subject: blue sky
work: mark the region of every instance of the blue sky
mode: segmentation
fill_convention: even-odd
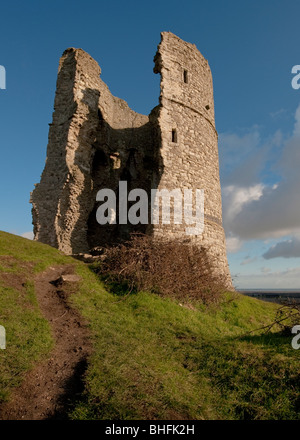
[[[12,1],[1,4],[0,25],[0,65],[5,66],[7,77],[7,90],[0,90],[0,184],[1,211],[0,229],[18,234],[32,231],[29,195],[40,178],[45,162],[48,131],[48,125],[51,121],[59,56],[68,47],[81,47],[100,63],[103,78],[113,94],[126,100],[135,111],[146,114],[158,103],[159,89],[159,76],[153,74],[153,59],[162,31],[171,31],[184,40],[194,43],[209,62],[213,74],[216,122],[219,135],[220,169],[223,198],[224,224],[227,238],[230,269],[238,288],[300,288],[300,172],[300,109],[300,90],[291,88],[292,66],[300,64],[299,31],[300,4],[298,0],[226,0],[220,0],[100,1]]]

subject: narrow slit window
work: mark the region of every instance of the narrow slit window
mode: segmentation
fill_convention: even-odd
[[[187,85],[188,81],[188,72],[189,71],[185,70],[183,72],[183,77],[184,83],[186,83]]]
[[[173,129],[172,132],[172,141],[173,143],[177,143],[177,133],[176,129]]]

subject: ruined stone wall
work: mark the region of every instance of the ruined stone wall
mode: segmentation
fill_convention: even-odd
[[[207,62],[194,45],[185,42],[169,32],[163,32],[155,59],[154,71],[161,74],[161,92],[158,105],[149,116],[141,115],[130,109],[125,101],[113,96],[100,78],[100,66],[82,49],[67,49],[60,60],[53,117],[50,125],[46,164],[40,181],[31,195],[35,239],[56,247],[68,254],[85,252],[95,246],[115,242],[129,237],[130,232],[137,230],[151,234],[158,238],[186,239],[185,230],[187,224],[177,225],[99,225],[96,220],[96,194],[99,189],[110,188],[117,192],[120,180],[127,182],[129,191],[134,188],[144,188],[150,196],[151,189],[204,189],[205,222],[203,235],[187,238],[207,249],[216,274],[221,275],[226,285],[232,286],[228,267],[222,223],[222,208],[219,176],[218,143],[214,119],[214,104],[211,72]]]
[[[230,286],[231,280],[227,261],[224,231],[222,225],[222,211],[221,192],[219,174],[218,137],[215,127],[212,75],[207,61],[194,45],[183,41],[172,33],[165,32],[161,33],[161,42],[154,60],[155,62],[154,73],[161,73],[160,111],[158,120],[161,132],[161,148],[160,152],[163,162],[163,173],[157,189],[188,188],[204,189],[204,233],[198,236],[190,237],[191,241],[205,247],[210,255],[215,274],[221,273],[219,268]],[[185,230],[187,226],[184,222],[182,225],[165,225],[159,224],[154,227],[154,235],[163,236],[167,234],[174,239],[185,237]],[[175,130],[176,138],[174,143],[171,135]]]
[[[125,225],[116,225],[100,226],[96,221],[96,194],[99,189],[110,188],[117,192],[119,180],[128,180],[128,189],[139,187],[149,190],[153,173],[153,165],[157,150],[153,144],[153,128],[149,121],[148,116],[140,115],[129,108],[126,102],[113,96],[100,78],[100,66],[83,50],[70,48],[64,52],[59,65],[53,120],[50,125],[46,164],[39,184],[36,186],[31,196],[35,239],[56,247],[68,254],[88,251],[92,247],[115,241],[119,238],[127,237],[131,230]]]

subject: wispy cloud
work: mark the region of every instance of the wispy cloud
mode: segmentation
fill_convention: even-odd
[[[238,252],[241,248],[244,242],[237,237],[233,237],[227,236],[226,239],[226,246],[227,252],[232,253]]]
[[[250,264],[256,261],[257,261],[257,257],[252,257],[252,258],[249,256],[248,256],[239,264],[243,266],[246,265]]]
[[[27,232],[25,232],[21,234],[20,235],[25,238],[32,240],[33,240],[34,236],[33,232],[31,231]]]
[[[271,118],[276,120],[288,117],[288,110],[284,108],[282,108],[274,112],[271,112],[270,114]]]
[[[254,288],[265,289],[271,288],[286,289],[293,288],[300,289],[300,266],[295,268],[289,268],[285,270],[281,271],[273,271],[268,268],[262,268],[260,273],[255,273],[239,274],[236,281],[237,289],[249,288],[250,285],[254,290]]]
[[[235,185],[230,185],[225,187],[223,191],[224,213],[223,215],[224,219],[224,224],[229,227],[229,226],[236,216],[242,211],[245,206],[253,201],[259,200],[262,196],[264,187],[261,183],[253,186],[247,187],[242,187]]]
[[[269,149],[270,153],[268,161],[273,160],[274,168],[280,177],[276,183],[265,182],[261,179],[253,180],[252,184],[244,185],[245,180],[241,176],[244,164],[240,163],[235,169],[235,180],[223,187],[223,210],[225,230],[228,236],[240,241],[255,239],[261,239],[282,238],[300,233],[300,175],[299,171],[300,159],[300,106],[296,110],[293,135],[283,143],[283,148],[279,147],[282,140],[280,133],[274,134],[268,148],[273,145],[276,154],[271,154],[273,150]],[[265,258],[273,258],[278,255],[287,257],[288,253],[292,256],[298,255],[298,245],[293,239],[292,243],[283,241],[265,253]],[[252,138],[254,151],[256,151],[259,137],[255,134]],[[260,164],[258,168],[267,168],[268,164],[260,157]],[[248,143],[245,148],[249,149]],[[260,177],[256,173],[256,178]],[[279,149],[281,154],[278,156]],[[255,172],[252,177],[255,178]],[[236,139],[233,146],[235,147]]]

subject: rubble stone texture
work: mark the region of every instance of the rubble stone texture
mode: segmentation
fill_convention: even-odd
[[[132,231],[140,231],[154,236],[187,241],[204,247],[207,251],[213,273],[218,276],[227,287],[232,287],[226,253],[224,231],[222,225],[222,211],[218,151],[218,137],[215,127],[212,77],[208,62],[197,49],[195,45],[185,42],[170,32],[163,32],[154,61],[154,72],[161,75],[159,105],[152,110],[149,116],[139,114],[130,109],[125,101],[113,96],[100,77],[101,69],[95,60],[81,49],[68,48],[60,58],[53,117],[50,127],[46,162],[40,183],[36,185],[31,198],[35,240],[54,246],[67,254],[85,253],[95,246],[101,246],[127,239]],[[99,225],[96,219],[96,211],[101,202],[96,202],[96,193],[103,188],[110,188],[118,194],[119,181],[127,181],[128,189],[143,188],[149,195],[149,214],[151,210],[150,200],[151,189],[204,189],[204,232],[197,236],[188,236],[185,232],[187,225],[165,224],[146,225],[116,224]]]

